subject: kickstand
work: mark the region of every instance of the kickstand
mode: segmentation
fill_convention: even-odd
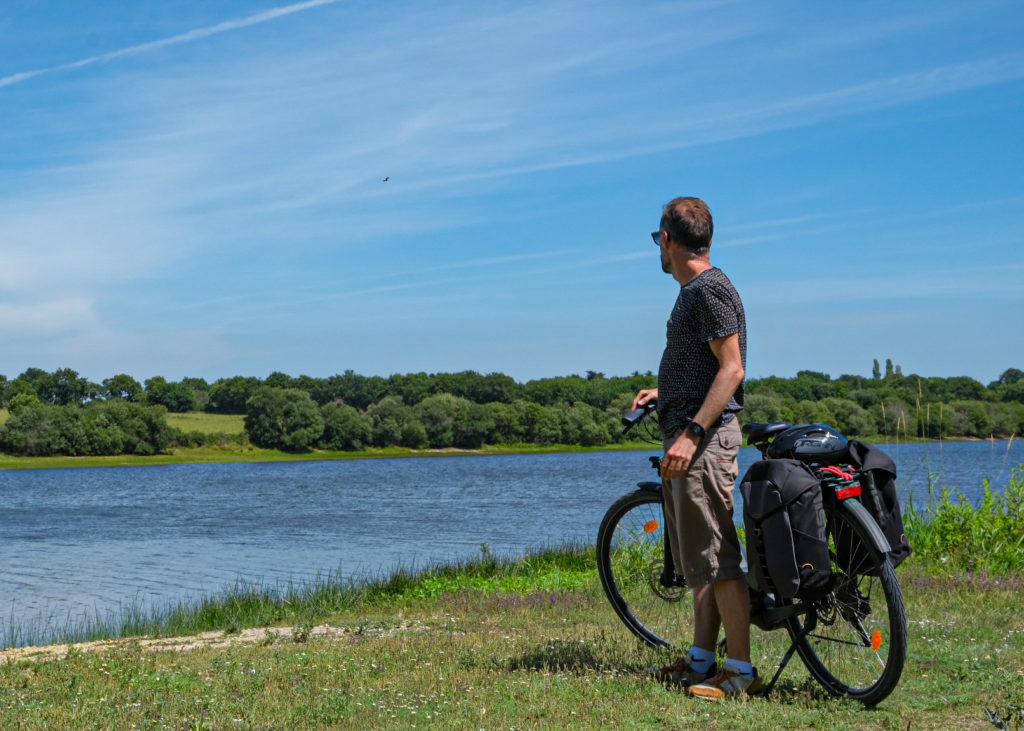
[[[797,649],[797,645],[814,629],[814,622],[810,622],[802,628],[800,633],[792,642],[789,648],[783,658],[775,674],[769,683],[761,690],[761,695],[766,696],[770,693],[788,663]]]

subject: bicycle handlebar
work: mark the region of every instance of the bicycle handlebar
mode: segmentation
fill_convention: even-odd
[[[645,416],[656,408],[656,403],[652,401],[627,413],[622,417],[621,421],[625,428],[623,431],[624,434],[637,425]]]

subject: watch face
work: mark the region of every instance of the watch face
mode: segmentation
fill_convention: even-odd
[[[705,434],[705,429],[699,424],[695,422],[690,422],[688,427],[693,434],[699,437],[703,437]]]

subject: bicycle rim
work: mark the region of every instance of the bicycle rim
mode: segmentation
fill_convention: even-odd
[[[902,596],[895,573],[886,555],[874,546],[875,535],[882,535],[863,506],[852,500],[840,504],[834,512],[829,541],[836,581],[829,595],[818,601],[815,614],[791,620],[787,628],[794,639],[810,624],[810,633],[797,644],[798,653],[813,677],[834,695],[850,696],[870,706],[878,703],[890,694],[899,681],[905,661],[907,637],[906,620]]]
[[[618,500],[606,514],[599,530],[597,551],[600,576],[604,590],[617,614],[631,631],[651,647],[663,647],[681,644],[684,627],[692,626],[692,604],[686,587],[662,587],[661,580],[664,564],[664,525],[662,499],[659,491],[639,490]]]

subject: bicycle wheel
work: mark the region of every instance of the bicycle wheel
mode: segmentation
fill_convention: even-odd
[[[598,534],[597,551],[599,572],[604,590],[617,614],[631,631],[652,648],[681,644],[684,627],[690,626],[685,614],[691,607],[691,602],[682,600],[689,595],[685,586],[665,586],[662,582],[665,560],[663,503],[660,490],[640,489],[616,501],[609,509],[603,519]]]
[[[907,643],[907,626],[902,594],[893,568],[882,547],[889,545],[874,520],[859,502],[848,500],[840,503],[833,512],[829,541],[836,581],[831,592],[825,597],[815,602],[816,610],[790,620],[787,629],[795,641],[806,629],[808,633],[797,644],[797,651],[812,676],[833,695],[853,697],[867,705],[877,704],[891,693],[899,681],[905,662]]]

